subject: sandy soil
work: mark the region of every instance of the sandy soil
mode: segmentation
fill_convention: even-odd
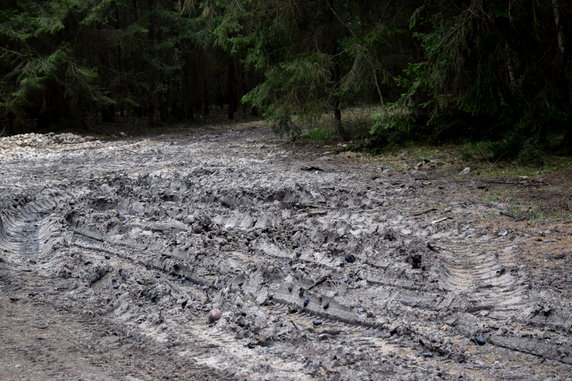
[[[500,189],[530,200],[550,198],[565,206],[571,194],[555,192],[562,179],[491,180],[459,176],[458,169],[445,170],[426,165],[402,171],[387,170],[378,160],[359,155],[278,144],[268,128],[254,123],[190,133],[103,141],[71,135],[27,135],[0,139],[0,379],[7,380],[450,380],[522,379],[527,380],[572,380],[572,223],[565,218],[545,224],[512,217],[510,206],[486,196]],[[207,316],[213,307],[222,310],[222,319],[210,325]]]

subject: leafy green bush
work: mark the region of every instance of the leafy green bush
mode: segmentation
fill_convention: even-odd
[[[387,107],[381,112],[374,116],[374,122],[370,132],[371,135],[377,135],[389,130],[396,130],[407,133],[411,131],[414,127],[415,119],[410,109],[395,103]]]

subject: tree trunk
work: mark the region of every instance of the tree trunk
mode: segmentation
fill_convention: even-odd
[[[349,140],[349,136],[343,127],[341,111],[341,102],[340,98],[337,94],[334,94],[333,99],[335,126],[336,133],[344,140]],[[341,77],[339,64],[336,57],[334,56],[335,63],[334,64],[332,76],[334,83],[334,92],[337,93],[339,90]]]
[[[209,102],[210,104],[209,95],[207,77],[206,72],[205,75],[203,79],[202,106],[203,110],[203,116],[205,123],[209,114]]]
[[[156,122],[156,114],[157,110],[156,103],[157,99],[156,98],[157,94],[156,92],[157,86],[156,71],[152,68],[149,62],[149,68],[146,69],[149,71],[150,77],[148,84],[148,93],[146,105],[146,109],[148,120],[148,127],[154,127]],[[148,32],[148,38],[149,46],[153,46],[155,37],[155,24],[151,23]]]
[[[557,32],[558,46],[562,56],[562,60],[564,71],[565,79],[568,86],[568,101],[569,109],[572,110],[572,50],[569,44],[572,39],[572,36],[566,35],[571,31],[570,27],[566,21],[570,20],[564,20],[561,10],[562,6],[559,0],[552,0],[554,20]],[[572,152],[572,126],[568,125],[565,134],[562,145],[565,151]],[[568,1],[564,0],[564,4]]]
[[[227,84],[228,98],[228,120],[234,120],[234,115],[237,110],[237,104],[236,83],[235,68],[235,64],[233,58],[228,60]]]
[[[341,69],[339,59],[340,51],[338,41],[338,35],[337,30],[333,30],[332,37],[331,53],[333,62],[332,73],[332,78],[334,89],[333,99],[334,115],[334,120],[335,130],[338,136],[339,136],[344,140],[349,140],[349,136],[343,127],[341,112],[341,101],[339,96],[339,92],[341,83]],[[328,5],[332,13],[336,16],[334,5],[334,0],[328,0]]]
[[[554,19],[557,31],[558,46],[560,50],[564,55],[566,44],[563,24],[561,21],[561,11],[560,7],[559,0],[552,0]]]
[[[107,105],[102,107],[101,112],[102,122],[105,123],[110,123],[115,121],[115,109],[114,105]]]

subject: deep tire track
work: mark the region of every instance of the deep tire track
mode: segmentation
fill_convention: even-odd
[[[256,368],[260,366],[261,354],[256,354],[237,341],[231,336],[213,327],[208,329],[204,317],[199,320],[195,318],[185,325],[185,331],[178,334],[187,336],[192,345],[192,350],[178,353],[193,363],[192,369],[198,373],[210,374],[218,372],[225,379],[260,379],[255,370],[248,370],[244,365],[249,364],[248,368]],[[47,214],[58,204],[54,202],[29,203],[20,208],[16,207],[12,212],[12,216],[0,217],[0,248],[9,253],[11,259],[18,261],[39,259],[40,255],[49,256],[53,248],[55,236],[52,227],[52,219],[48,217],[41,218],[39,214]],[[120,260],[145,269],[158,270],[163,271],[165,276],[169,275],[164,267],[143,264],[143,261],[134,261],[123,247],[122,254],[116,249],[118,245],[113,245],[116,250],[112,250],[94,245],[90,246],[83,245],[76,240],[71,245],[77,248],[97,253],[100,258],[107,259],[105,254],[111,254]],[[297,372],[291,365],[287,365],[278,358],[272,358],[270,362],[270,369],[275,368],[277,363],[283,370],[272,373],[275,379],[282,379],[303,380],[308,379],[305,374]],[[188,279],[200,285],[213,287],[208,282],[194,278],[191,272],[182,268],[178,268]],[[71,230],[77,236],[101,244],[105,244],[104,240],[95,236]],[[223,364],[243,363],[243,370],[231,369]],[[173,274],[172,269],[169,273]]]
[[[444,247],[440,255],[445,268],[443,282],[451,291],[460,293],[466,296],[470,305],[475,311],[482,310],[494,311],[499,318],[523,309],[527,307],[526,285],[511,273],[511,269],[517,269],[516,260],[510,252],[497,245],[479,245],[478,249],[458,243],[459,244]]]

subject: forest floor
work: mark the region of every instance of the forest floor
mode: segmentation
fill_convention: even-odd
[[[259,122],[101,141],[69,134],[25,135],[0,139],[0,380],[459,380],[572,380],[572,168],[567,164],[548,172],[513,174],[474,169],[467,174],[459,174],[467,165],[438,150],[419,158],[406,153],[376,157],[344,151],[339,146],[285,145]],[[212,325],[206,318],[213,307],[222,310],[222,318]]]

